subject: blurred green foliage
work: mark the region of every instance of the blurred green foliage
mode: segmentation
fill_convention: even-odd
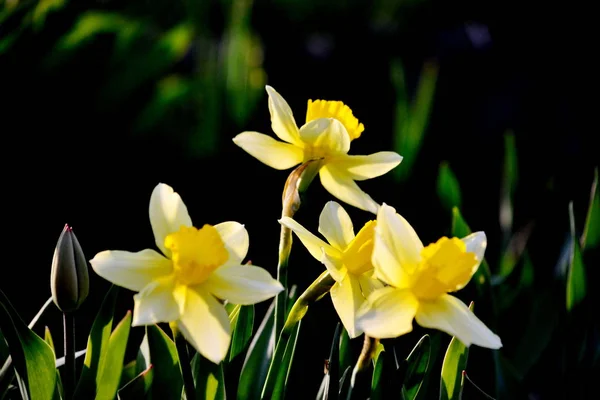
[[[361,110],[371,118],[389,120],[390,149],[404,156],[401,166],[393,171],[396,186],[380,191],[382,197],[410,197],[426,202],[410,185],[433,177],[440,207],[450,223],[445,227],[452,235],[464,236],[482,225],[480,214],[491,213],[498,222],[497,233],[487,229],[490,254],[460,296],[477,304],[477,314],[503,338],[504,348],[492,355],[471,348],[466,370],[483,391],[499,399],[536,398],[540,392],[568,398],[587,398],[600,368],[600,323],[595,305],[598,300],[598,257],[600,246],[600,190],[596,168],[588,203],[579,202],[579,193],[562,194],[571,203],[568,209],[549,208],[530,220],[519,216],[518,195],[527,191],[521,174],[540,155],[519,147],[519,128],[501,130],[499,173],[480,171],[476,161],[492,155],[477,155],[481,141],[464,143],[463,125],[443,127],[444,135],[430,136],[445,64],[428,56],[425,62],[403,59],[396,43],[385,35],[386,29],[399,31],[423,2],[418,0],[361,2],[349,1],[326,2],[283,0],[267,2],[240,0],[122,3],[108,0],[85,4],[64,0],[0,0],[0,63],[14,72],[22,68],[35,76],[0,75],[1,91],[20,78],[40,82],[73,73],[71,93],[88,95],[68,103],[87,102],[97,118],[126,114],[125,123],[111,136],[88,137],[85,126],[78,136],[94,143],[113,139],[109,146],[117,147],[124,134],[140,138],[158,137],[158,143],[178,143],[182,155],[198,158],[222,156],[221,143],[231,146],[229,134],[246,128],[252,117],[267,121],[267,111],[258,107],[265,99],[264,86],[272,74],[317,89],[311,73],[342,74],[338,65],[329,69],[317,56],[301,65],[314,64],[307,76],[298,76],[291,57],[274,65],[290,65],[290,71],[268,70],[266,63],[290,45],[291,31],[281,31],[278,46],[266,47],[277,40],[259,35],[258,29],[272,24],[276,30],[287,24],[314,32],[325,53],[332,33],[346,37],[335,51],[345,52],[344,63],[359,62],[363,55],[352,52],[362,36],[371,35],[381,42],[367,63],[384,63],[389,76],[377,77],[390,87],[390,115],[379,115],[388,109],[373,104],[373,110]],[[100,381],[110,397],[135,398],[140,392],[160,399],[176,396],[182,392],[175,344],[159,326],[146,328],[150,359],[126,364],[125,344],[130,336],[128,315],[114,328],[116,291],[111,288],[92,327],[77,394],[87,399]],[[228,396],[249,399],[260,398],[275,348],[272,308],[258,325],[259,312],[245,306],[238,309],[232,349],[225,369],[209,369],[199,356],[192,359],[200,387],[215,397],[224,396],[222,381],[238,384]],[[387,345],[372,367],[377,382],[386,381],[386,368],[394,369],[392,376],[403,384],[404,398],[439,398],[438,382],[445,377],[460,383],[465,398],[482,398],[482,393],[471,393],[462,373],[465,362],[452,370],[443,367],[444,346],[451,340],[447,351],[459,353],[457,340],[418,332]],[[21,354],[13,362],[21,378],[30,376],[31,399],[63,389],[50,361],[54,347],[51,335],[45,332],[45,341],[25,326],[4,296],[1,303],[0,362],[8,366],[8,344]],[[304,381],[303,372],[320,370],[322,354],[312,351],[296,351],[310,325],[307,319],[302,331],[278,351],[284,366],[273,378],[268,388],[283,395],[286,382],[300,376],[294,387],[313,396],[319,388],[319,381]],[[357,345],[343,329],[335,333],[321,398],[349,391]],[[347,96],[374,81],[369,70],[340,95],[323,88],[313,96]],[[16,395],[15,376],[0,378],[0,394]],[[448,142],[458,142],[475,161],[443,151]],[[419,167],[433,160],[435,152],[443,155],[430,167],[435,175],[422,173]],[[480,195],[480,186],[494,186],[497,199]],[[47,93],[24,93],[20,107]],[[308,57],[309,51],[294,49],[285,56]],[[328,344],[332,333],[320,330],[317,337]],[[310,364],[291,363],[293,358],[311,357]],[[520,203],[536,209],[545,202],[526,201]],[[428,210],[419,212],[437,230]],[[26,374],[48,364],[47,373]],[[33,109],[23,113],[34,120],[39,110]],[[474,184],[468,174],[483,174]],[[553,159],[567,172],[566,161]],[[58,119],[70,119],[69,108]],[[262,19],[255,19],[255,10],[263,11]],[[20,132],[2,125],[2,132]],[[423,25],[435,18],[427,13]],[[578,171],[578,179],[591,171]],[[545,259],[536,254],[542,246]],[[393,357],[396,366],[386,366]],[[318,25],[319,16],[327,22]]]

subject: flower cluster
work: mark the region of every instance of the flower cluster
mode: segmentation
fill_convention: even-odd
[[[331,301],[351,338],[364,334],[376,338],[392,338],[411,332],[414,320],[423,327],[441,330],[456,337],[467,346],[473,344],[494,349],[502,347],[500,338],[489,330],[462,301],[450,294],[465,287],[482,262],[487,242],[484,232],[476,232],[462,239],[444,237],[425,247],[412,226],[390,205],[377,203],[354,182],[381,176],[400,164],[402,157],[394,152],[380,152],[369,155],[349,155],[351,142],[362,135],[364,128],[347,105],[339,101],[309,100],[305,124],[299,127],[287,102],[272,88],[266,87],[273,131],[281,141],[257,132],[243,132],[233,139],[234,143],[268,166],[282,170],[317,160],[320,182],[337,199],[377,216],[356,232],[349,215],[340,204],[332,200],[325,205],[319,219],[319,231],[327,242],[311,233],[291,217],[285,215],[278,221],[286,228],[294,232],[314,258],[323,264],[334,282],[330,289]],[[134,253],[122,251],[102,251],[91,260],[92,267],[99,275],[118,285],[136,292],[133,325],[147,325],[163,322],[171,322],[198,352],[215,363],[221,362],[227,353],[231,338],[231,328],[224,302],[246,305],[263,301],[278,295],[285,287],[262,268],[244,263],[250,239],[244,226],[234,221],[213,225],[194,226],[181,197],[165,184],[159,184],[152,192],[149,211],[151,225],[159,252],[149,249]]]

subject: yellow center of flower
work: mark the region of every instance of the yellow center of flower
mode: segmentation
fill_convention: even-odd
[[[165,237],[165,247],[171,250],[172,254],[172,259],[175,273],[180,283],[187,285],[195,285],[204,282],[212,272],[227,261],[229,255],[226,249],[222,239],[215,227],[207,224],[200,229],[182,226],[180,230]]]
[[[423,300],[432,300],[446,293],[453,291],[470,280],[474,266],[478,263],[474,253],[467,252],[464,242],[457,238],[451,238],[443,237],[435,243],[429,245],[422,250],[422,261],[416,270],[415,277],[412,288],[413,293],[419,298]]]
[[[347,131],[351,140],[357,139],[364,130],[364,125],[355,117],[354,117],[351,109],[341,101],[309,100],[308,103],[306,119],[306,123],[321,118],[335,118],[343,124]]]
[[[357,275],[363,274],[373,268],[371,261],[371,257],[373,249],[373,240],[376,221],[368,221],[350,243],[344,252],[342,258],[343,263],[350,273]]]

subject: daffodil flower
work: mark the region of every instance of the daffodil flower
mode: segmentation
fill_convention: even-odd
[[[448,293],[462,289],[470,280],[482,261],[487,243],[485,232],[477,232],[461,239],[444,237],[425,248],[411,225],[391,207],[384,203],[378,211],[372,260],[377,278],[389,285],[372,293],[359,311],[357,324],[367,335],[377,338],[394,338],[411,331],[413,318],[420,325],[427,328],[438,329],[458,338],[466,346],[473,344],[488,348],[497,349],[502,347],[501,340],[480,320],[476,317],[462,301]]]
[[[381,176],[397,166],[402,160],[401,156],[393,152],[379,152],[367,156],[347,154],[350,148],[351,141],[359,137],[365,128],[353,114],[350,108],[340,101],[309,100],[305,124],[299,129],[288,104],[271,86],[266,86],[272,129],[282,142],[267,135],[255,132],[242,132],[233,139],[234,143],[266,165],[279,170],[284,170],[310,160],[323,159],[319,173],[322,184],[332,195],[351,205],[376,214],[379,206],[370,196],[360,189],[355,182]]]
[[[199,229],[193,226],[186,207],[178,194],[169,185],[159,184],[153,190],[150,201],[149,213],[156,244],[162,253],[149,249],[134,253],[125,251],[104,251],[97,254],[90,262],[96,273],[116,285],[138,292],[134,297],[133,326],[148,325],[163,322],[174,322],[187,341],[203,356],[215,363],[221,362],[227,354],[231,337],[231,329],[227,311],[220,300],[246,305],[257,303],[273,297],[284,288],[263,268],[241,264],[248,251],[249,237],[244,226],[236,222],[224,222],[214,226],[206,225]]]
[[[373,248],[373,237],[375,225],[375,221],[368,221],[355,236],[352,222],[347,212],[337,202],[331,201],[325,205],[320,215],[318,231],[330,242],[327,243],[315,236],[291,218],[283,217],[279,222],[291,229],[299,238],[313,257],[322,262],[336,282],[331,288],[330,293],[333,304],[351,339],[363,333],[355,325],[355,315],[367,296],[375,290],[384,287],[379,281],[373,278],[373,266],[371,262],[371,255]]]

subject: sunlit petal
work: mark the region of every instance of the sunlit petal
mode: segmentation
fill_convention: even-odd
[[[213,272],[203,286],[214,295],[219,298],[234,304],[248,305],[258,303],[273,297],[284,289],[280,282],[273,278],[269,272],[262,268],[256,266],[244,265],[228,265],[219,268]]]
[[[161,183],[159,183],[154,189],[151,195],[149,210],[150,220],[157,247],[169,258],[172,253],[165,247],[164,243],[166,236],[179,230],[182,225],[189,227],[193,225],[187,209],[179,194],[175,192],[171,186]]]
[[[327,164],[321,168],[319,173],[321,182],[325,189],[335,197],[351,205],[366,211],[376,214],[379,206],[369,195],[360,189],[356,183],[352,179],[348,173],[335,167],[334,165]]]
[[[324,207],[320,215],[319,222],[319,232],[327,239],[330,244],[338,249],[338,250],[343,251],[354,238],[354,233],[353,224],[348,214],[341,205],[334,201],[328,201]]]
[[[368,155],[348,155],[336,161],[336,165],[341,169],[346,170],[353,180],[364,180],[374,178],[385,174],[400,164],[403,157],[394,152],[384,151]]]
[[[373,263],[375,267],[378,278],[391,285],[398,287],[405,287],[407,283],[404,275],[413,273],[421,259],[421,251],[423,247],[422,243],[411,225],[391,207],[384,203],[378,211],[375,241],[373,256]]]
[[[218,302],[207,290],[201,287],[187,289],[185,304],[185,310],[176,324],[188,342],[201,354],[209,360],[217,364],[221,362],[227,354],[231,338],[231,328],[228,315],[223,305]]]
[[[487,238],[485,232],[479,231],[471,234],[461,239],[465,243],[467,252],[474,253],[476,258],[478,262],[473,266],[470,276],[461,284],[457,286],[455,290],[459,290],[466,286],[475,272],[476,272],[484,258],[484,254],[487,246]]]
[[[500,338],[495,334],[478,318],[469,309],[464,303],[454,296],[448,295],[443,295],[436,300],[429,302],[422,302],[416,315],[416,320],[419,325],[428,328],[437,329],[445,332],[452,336],[456,336],[466,347],[475,344],[479,346],[493,349],[497,349],[503,347]]]
[[[341,259],[329,256],[327,254],[323,248],[322,252],[322,256],[320,260],[323,263],[333,279],[337,282],[341,282],[345,277],[348,273],[346,268],[345,268]]]
[[[234,137],[233,142],[251,155],[270,167],[280,170],[288,169],[302,162],[305,154],[301,148],[292,144],[281,142],[269,136],[256,132],[243,132]]]
[[[358,280],[358,279],[350,274],[347,274],[343,280],[334,284],[330,291],[332,302],[344,326],[348,332],[349,338],[354,338],[362,334],[361,330],[356,328],[355,323],[355,319],[357,311],[362,304],[364,303],[365,299],[362,294]]]
[[[140,291],[146,286],[157,279],[171,274],[173,270],[172,262],[154,250],[147,249],[135,253],[124,251],[103,251],[97,254],[90,262],[91,266],[98,275],[107,280],[117,285],[133,291]]]
[[[339,258],[341,257],[340,251],[328,244],[311,233],[294,220],[288,217],[282,217],[279,222],[293,231],[298,237],[313,257],[318,260],[321,260],[322,251],[322,247],[328,255]]]
[[[294,144],[301,144],[299,137],[298,128],[291,110],[288,104],[278,92],[270,86],[266,85],[266,90],[269,96],[268,105],[271,116],[271,121],[272,129],[277,136],[283,141]]]
[[[394,338],[410,332],[413,328],[412,321],[417,311],[419,303],[413,294],[409,290],[386,287],[373,292],[359,310],[357,321],[357,327],[361,329],[368,335],[375,338]]]
[[[134,326],[149,325],[158,323],[175,321],[179,319],[184,307],[184,298],[180,294],[184,294],[185,287],[177,285],[176,280],[174,276],[169,276],[154,281],[148,285],[140,292],[134,296],[134,308],[132,324]]]
[[[339,120],[328,118],[321,118],[309,122],[300,128],[300,139],[305,143],[325,154],[330,155],[344,155],[350,150],[350,138],[343,124]]]
[[[232,221],[227,221],[214,226],[221,237],[230,256],[228,262],[233,263],[241,263],[247,254],[249,246],[249,235],[243,224]]]
[[[372,270],[362,274],[357,277],[359,281],[363,295],[365,298],[367,297],[376,290],[383,288],[384,286],[382,282],[375,278],[374,270]]]

